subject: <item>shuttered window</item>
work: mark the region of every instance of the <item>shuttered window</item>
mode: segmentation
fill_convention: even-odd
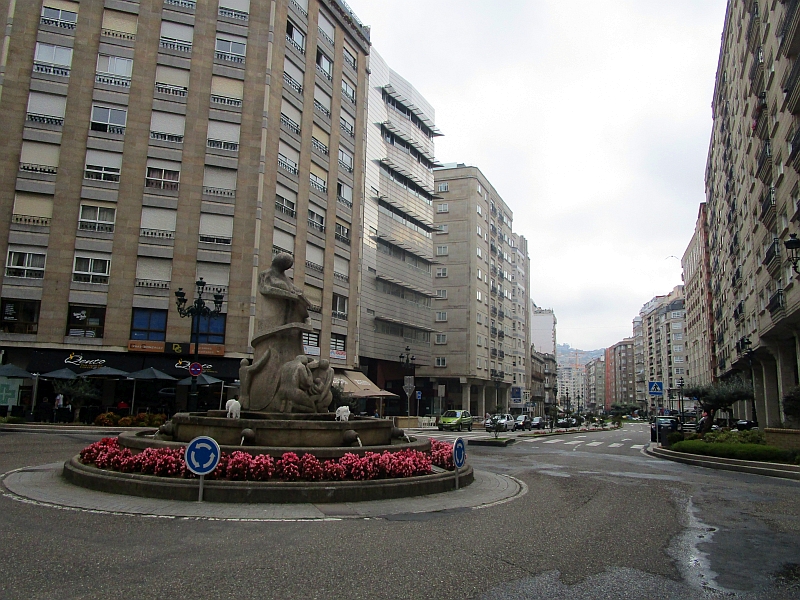
[[[284,64],[284,70],[285,74],[289,76],[298,86],[302,86],[303,82],[303,71],[295,65],[292,61],[285,57]]]
[[[13,221],[33,225],[49,225],[49,220],[52,216],[53,200],[53,196],[49,195],[23,192],[16,192],[14,200],[13,215]]]
[[[198,279],[202,277],[207,284],[213,287],[227,286],[229,282],[230,269],[229,265],[225,264],[202,262],[198,262],[197,265],[196,275]]]
[[[32,120],[31,115],[44,116],[59,119],[62,125],[66,107],[66,97],[57,95],[37,92],[30,92],[27,106],[28,120]]]
[[[322,296],[323,290],[315,286],[305,283],[303,289],[304,295],[311,304],[318,309],[320,309],[322,305]]]
[[[314,163],[312,162],[310,166],[310,179],[311,187],[317,191],[325,193],[327,190],[327,183],[328,173],[323,169]]]
[[[319,16],[318,25],[319,29],[323,31],[331,40],[333,40],[335,35],[335,27],[327,17],[320,11]]]
[[[282,99],[281,109],[282,121],[291,129],[297,133],[299,133],[302,116],[302,112],[295,107],[285,99]]]
[[[102,25],[103,33],[110,32],[118,32],[127,34],[134,37],[137,32],[138,20],[137,15],[125,12],[107,9],[104,9],[103,14]]]
[[[193,40],[193,27],[168,21],[162,21],[161,26],[161,37],[168,39],[175,40],[191,44]]]
[[[155,139],[179,143],[183,142],[185,126],[185,116],[176,114],[156,111],[151,112],[150,138]]]
[[[20,160],[20,169],[24,171],[35,172],[39,172],[53,174],[57,172],[60,153],[60,146],[55,144],[49,144],[24,140],[22,146]]]
[[[349,271],[350,265],[349,260],[343,258],[338,256],[339,255],[334,255],[334,272],[342,275],[349,276]]]
[[[313,137],[320,141],[327,147],[330,143],[329,139],[330,135],[321,128],[315,124],[313,126]]]
[[[217,167],[206,165],[204,168],[203,193],[224,196],[235,196],[237,177],[237,170]]]
[[[239,143],[240,127],[238,124],[219,121],[209,120],[208,125],[208,138]]]
[[[273,230],[273,250],[276,250],[289,253],[293,255],[294,254],[295,240],[295,236],[276,228]]]
[[[211,89],[212,95],[217,95],[223,97],[239,99],[243,99],[243,81],[215,75],[212,76]]]
[[[314,271],[314,267],[318,268],[315,270],[322,270],[324,263],[324,249],[310,243],[307,243],[306,250],[306,261],[312,263],[313,266],[308,267]]]
[[[244,13],[249,13],[250,0],[220,0],[218,6],[231,9]]]
[[[199,232],[201,242],[225,245],[230,245],[232,241],[233,225],[233,217],[226,215],[222,215],[205,213],[201,213]]]
[[[136,276],[137,280],[144,280],[154,282],[163,282],[167,283],[171,281],[172,267],[172,261],[168,259],[148,257],[138,257],[137,262]]]
[[[158,238],[157,232],[166,232],[173,233],[176,228],[176,221],[177,211],[169,209],[146,206],[142,208],[141,223],[142,235],[147,235],[151,233]],[[170,234],[164,237],[172,237]]]
[[[171,85],[182,88],[188,88],[190,72],[188,70],[169,67],[158,65],[156,69],[156,82],[159,83]]]

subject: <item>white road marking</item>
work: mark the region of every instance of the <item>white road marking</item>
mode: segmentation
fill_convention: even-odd
[[[624,442],[625,441],[631,441],[633,440],[629,438],[625,438],[621,440]]]
[[[613,444],[609,444],[609,447],[613,448],[615,447],[619,447],[623,445],[624,444],[618,443],[611,443]]]
[[[644,448],[644,444],[639,444],[641,445],[633,445],[632,444],[631,449],[640,449]]]
[[[555,440],[549,440],[542,442],[546,444],[550,444],[559,443],[563,441],[564,440],[557,439]]]
[[[591,442],[586,444],[588,446],[598,446],[603,444],[603,442]]]
[[[579,441],[572,441],[568,442],[565,442],[564,446],[565,445],[573,445],[580,444],[583,442]]]

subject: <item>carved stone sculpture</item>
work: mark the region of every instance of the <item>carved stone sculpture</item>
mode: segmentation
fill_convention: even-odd
[[[252,366],[243,358],[239,372],[241,405],[246,410],[307,413],[326,412],[332,399],[330,388],[333,381],[333,370],[326,359],[313,360],[303,354],[302,333],[314,331],[308,320],[309,302],[287,276],[285,272],[293,266],[293,257],[285,252],[274,256],[270,269],[260,273],[258,279],[259,295],[256,308],[256,330],[251,344],[254,350],[254,360]]]

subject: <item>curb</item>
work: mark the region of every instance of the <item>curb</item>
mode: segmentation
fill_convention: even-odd
[[[107,427],[79,425],[52,425],[30,424],[0,424],[0,432],[32,433],[53,434],[91,434],[118,435],[124,432],[136,432],[153,429],[153,427]]]
[[[795,480],[800,481],[800,467],[791,465],[783,465],[779,463],[771,463],[733,459],[710,457],[701,455],[677,452],[657,447],[653,442],[643,450],[648,455],[659,458],[690,465],[721,470],[725,470]]]

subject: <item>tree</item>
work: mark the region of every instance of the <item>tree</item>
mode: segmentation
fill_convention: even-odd
[[[743,400],[753,400],[753,390],[749,383],[737,377],[722,381],[710,385],[688,386],[683,388],[684,397],[696,399],[707,416],[703,424],[702,435],[711,430],[716,412],[722,410],[728,411],[735,402]]]
[[[800,422],[800,386],[796,386],[787,391],[783,398],[783,408],[785,416],[796,422]]]
[[[80,406],[86,401],[100,398],[101,395],[94,382],[90,381],[89,378],[78,377],[70,380],[53,380],[52,384],[56,394],[62,394],[65,398],[70,400],[75,406]]]

